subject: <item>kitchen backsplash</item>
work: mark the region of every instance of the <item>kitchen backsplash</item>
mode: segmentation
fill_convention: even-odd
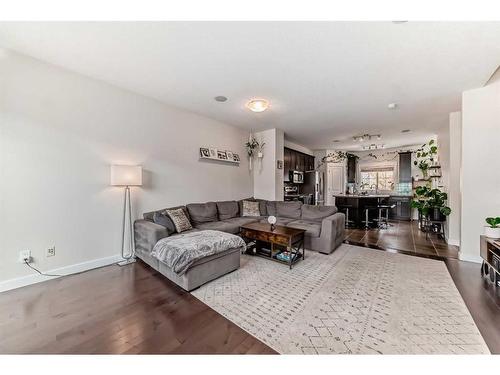
[[[406,195],[412,195],[412,184],[410,183],[396,183],[395,185],[394,192],[395,194]]]

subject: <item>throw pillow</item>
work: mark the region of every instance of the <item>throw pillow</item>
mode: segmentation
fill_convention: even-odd
[[[259,202],[249,201],[244,200],[242,203],[243,203],[243,209],[242,216],[260,216]]]
[[[175,226],[173,222],[168,215],[164,212],[155,212],[153,216],[153,219],[154,223],[164,226],[167,230],[168,235],[170,235],[176,232],[176,230]]]
[[[169,209],[165,210],[166,213],[170,218],[174,224],[175,227],[177,232],[180,233],[184,231],[192,229],[192,226],[183,208],[179,208],[177,209]]]

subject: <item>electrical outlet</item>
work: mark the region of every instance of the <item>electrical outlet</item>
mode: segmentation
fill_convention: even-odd
[[[46,257],[52,257],[56,255],[55,250],[55,245],[47,249],[46,250]]]
[[[31,251],[29,250],[24,250],[19,252],[19,262],[21,263],[25,263],[26,260],[28,263],[32,263],[33,261],[32,257],[31,256]]]

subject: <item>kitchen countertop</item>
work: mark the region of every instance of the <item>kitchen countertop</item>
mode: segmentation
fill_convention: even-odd
[[[332,196],[342,198],[387,198],[391,196],[390,194],[365,194],[367,195],[359,194],[335,194]]]

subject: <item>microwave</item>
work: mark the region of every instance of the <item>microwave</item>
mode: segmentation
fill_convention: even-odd
[[[298,171],[290,171],[290,181],[293,183],[303,183],[304,181],[304,172]]]

